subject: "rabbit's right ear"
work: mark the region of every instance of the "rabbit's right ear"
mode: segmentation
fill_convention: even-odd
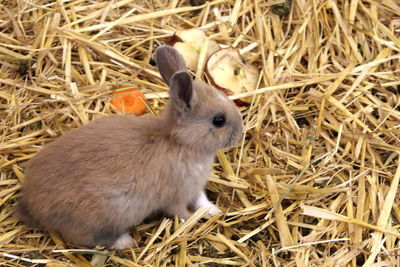
[[[170,95],[171,99],[174,104],[178,114],[182,115],[192,108],[195,100],[196,96],[194,89],[193,81],[191,75],[186,71],[182,71],[175,74],[171,77],[170,86]]]
[[[170,85],[170,79],[175,73],[183,71],[187,71],[187,67],[183,57],[176,49],[170,46],[165,45],[161,45],[156,49],[155,54],[155,61],[158,69],[162,77],[167,84]]]

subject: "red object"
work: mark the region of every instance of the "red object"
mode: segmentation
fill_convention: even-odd
[[[116,96],[117,95],[122,95],[111,99],[111,103],[119,110],[126,113],[133,113],[136,115],[141,115],[146,112],[146,107],[144,101],[145,97],[143,93],[141,92],[136,92],[140,89],[136,88],[131,88],[129,89],[123,90],[112,93],[112,95]]]

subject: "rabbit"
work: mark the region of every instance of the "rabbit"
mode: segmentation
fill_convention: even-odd
[[[137,117],[130,115],[111,115],[97,119],[81,127],[72,130],[42,148],[26,165],[25,178],[15,213],[27,225],[57,233],[68,243],[74,246],[87,247],[103,246],[107,248],[123,250],[132,247],[135,243],[128,231],[130,227],[140,224],[147,217],[156,212],[187,219],[192,215],[190,208],[195,210],[202,206],[209,208],[207,216],[211,217],[221,213],[220,209],[209,201],[205,193],[205,187],[217,150],[235,145],[242,138],[243,126],[242,117],[236,105],[221,92],[209,85],[193,80],[181,54],[170,46],[162,45],[157,48],[155,54],[156,65],[163,79],[169,87],[170,99],[160,117],[148,116]]]

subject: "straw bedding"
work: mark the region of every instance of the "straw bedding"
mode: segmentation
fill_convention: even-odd
[[[217,0],[193,7],[189,1],[81,0],[66,1],[17,0],[0,2],[0,169],[0,261],[3,266],[91,266],[312,266],[400,266],[400,196],[399,192],[400,102],[400,6],[397,0],[319,0],[303,0],[283,1]],[[186,222],[160,217],[131,229],[138,245],[130,250],[119,252],[96,249],[77,249],[64,244],[57,235],[27,228],[12,217],[12,211],[18,199],[25,161],[32,157],[40,148],[66,132],[98,117],[119,112],[110,103],[111,93],[120,88],[137,87],[146,94],[148,111],[157,115],[163,109],[167,88],[157,73],[152,57],[155,47],[169,43],[176,29],[202,28],[214,40],[224,45],[240,48],[245,60],[261,69],[258,89],[232,98],[251,97],[252,105],[241,107],[246,127],[245,139],[236,147],[219,153],[208,186],[209,196],[225,213],[210,220],[201,219],[206,212],[201,208]]]

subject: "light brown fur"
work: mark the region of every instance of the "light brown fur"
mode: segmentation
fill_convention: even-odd
[[[181,86],[172,86],[176,80],[187,86],[187,74],[180,75],[186,79],[173,75],[186,70],[183,60],[175,50],[169,47],[164,46],[156,52],[157,65],[166,82],[171,85],[171,101],[160,119],[150,116],[138,117],[123,115],[113,115],[96,120],[82,127],[73,130],[47,145],[29,161],[25,173],[25,181],[17,208],[17,214],[26,224],[59,233],[67,241],[75,245],[91,247],[98,245],[112,246],[117,239],[126,232],[128,228],[139,223],[153,212],[162,211],[168,215],[177,215],[183,218],[191,216],[187,207],[195,201],[204,188],[216,151],[224,147],[234,145],[242,135],[242,122],[240,114],[234,104],[213,88],[202,83],[192,82],[193,90],[189,109],[185,105],[184,96],[176,94],[177,90],[187,90]],[[223,112],[227,119],[226,127],[215,128],[209,119],[217,112]]]

